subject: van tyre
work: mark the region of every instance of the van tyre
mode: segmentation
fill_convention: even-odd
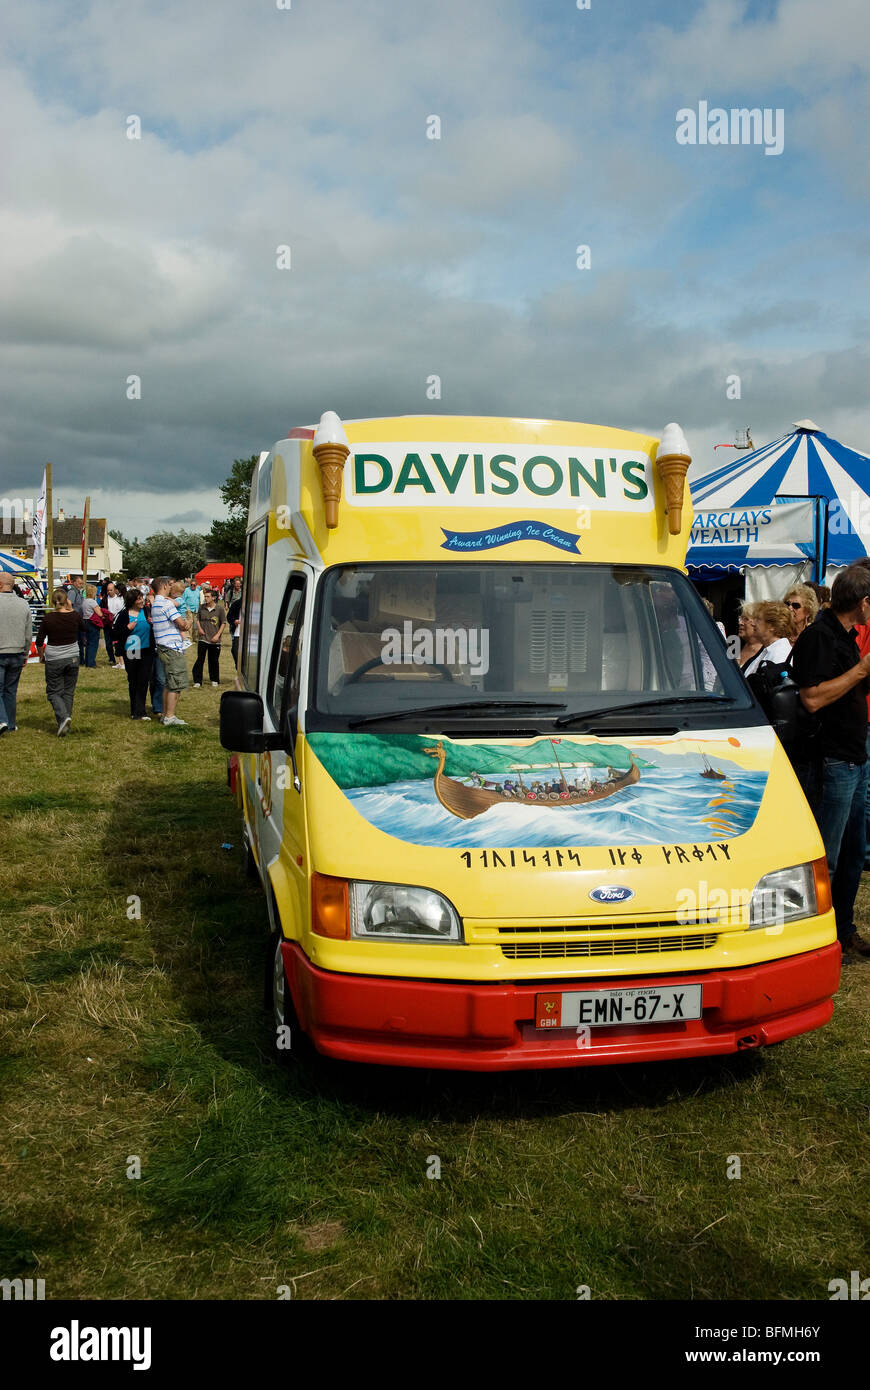
[[[311,1057],[314,1049],[300,1025],[293,1003],[290,988],[286,978],[281,947],[284,940],[281,931],[273,931],[270,937],[266,973],[266,1004],[270,1017],[270,1030],[273,1054],[278,1064],[285,1067]]]
[[[286,978],[281,947],[283,939],[282,933],[274,932],[270,938],[267,960],[267,1004],[270,1013],[272,1048],[276,1060],[282,1065],[289,1065],[298,1030],[294,1025],[292,1002]]]

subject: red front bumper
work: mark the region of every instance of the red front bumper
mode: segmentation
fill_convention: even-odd
[[[815,951],[769,963],[732,970],[588,980],[551,980],[505,984],[453,983],[365,976],[323,971],[313,966],[297,942],[283,943],[285,969],[300,1022],[320,1052],[338,1059],[392,1065],[464,1070],[504,1070],[595,1065],[719,1054],[770,1044],[819,1027],[830,1019],[841,969],[841,949],[837,943]],[[704,1015],[695,1021],[591,1029],[588,1042],[573,1029],[544,1032],[535,1029],[535,994],[563,990],[644,987],[701,983]]]

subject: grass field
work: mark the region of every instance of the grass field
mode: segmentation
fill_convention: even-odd
[[[57,741],[39,666],[22,676],[17,733],[0,741],[3,1136],[0,1158],[0,1277],[39,1276],[49,1298],[275,1299],[280,1288],[301,1299],[573,1299],[582,1284],[598,1299],[827,1299],[829,1279],[870,1270],[870,1219],[860,1191],[868,1170],[870,965],[847,969],[832,1025],[770,1051],[718,1061],[515,1075],[474,1076],[349,1067],[314,1058],[280,1070],[272,1062],[262,996],[267,917],[261,892],[243,875],[240,828],[217,736],[218,691],[190,691],[179,704],[188,730],[130,723],[124,675],[103,665],[80,673],[73,733]],[[741,1178],[727,1177],[731,1155],[741,1159]],[[870,908],[864,888],[859,923]]]

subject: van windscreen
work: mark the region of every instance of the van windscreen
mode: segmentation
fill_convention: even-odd
[[[478,724],[491,702],[493,718],[512,706],[555,720],[567,712],[590,713],[649,703],[661,718],[670,702],[679,706],[681,726],[704,727],[713,708],[719,715],[738,706],[755,723],[753,702],[740,675],[728,657],[724,640],[684,575],[664,567],[485,563],[440,565],[375,564],[339,567],[327,572],[322,581],[313,688],[313,714],[325,716],[331,728],[395,717],[413,723],[414,712],[449,706],[451,725],[466,714]]]

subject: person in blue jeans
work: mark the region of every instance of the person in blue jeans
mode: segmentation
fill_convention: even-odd
[[[32,631],[32,619],[30,607],[23,598],[15,594],[12,576],[0,571],[0,735],[17,729],[17,695],[19,680],[30,650]]]
[[[845,963],[870,956],[870,944],[861,937],[854,924],[854,905],[866,855],[866,805],[868,790],[868,691],[870,687],[870,655],[859,656],[854,624],[870,622],[870,569],[856,563],[843,570],[833,582],[831,604],[799,635],[792,653],[792,673],[806,711],[818,716],[811,758],[794,766],[817,822],[824,843],[837,929]]]
[[[96,585],[87,585],[82,606],[82,616],[85,626],[84,645],[85,643],[84,666],[91,668],[97,667],[96,656],[99,648],[102,631],[102,610],[97,595]]]
[[[152,668],[149,687],[152,707],[152,712],[158,720],[162,722],[163,712],[163,697],[165,686],[165,677],[162,662],[155,652]]]

